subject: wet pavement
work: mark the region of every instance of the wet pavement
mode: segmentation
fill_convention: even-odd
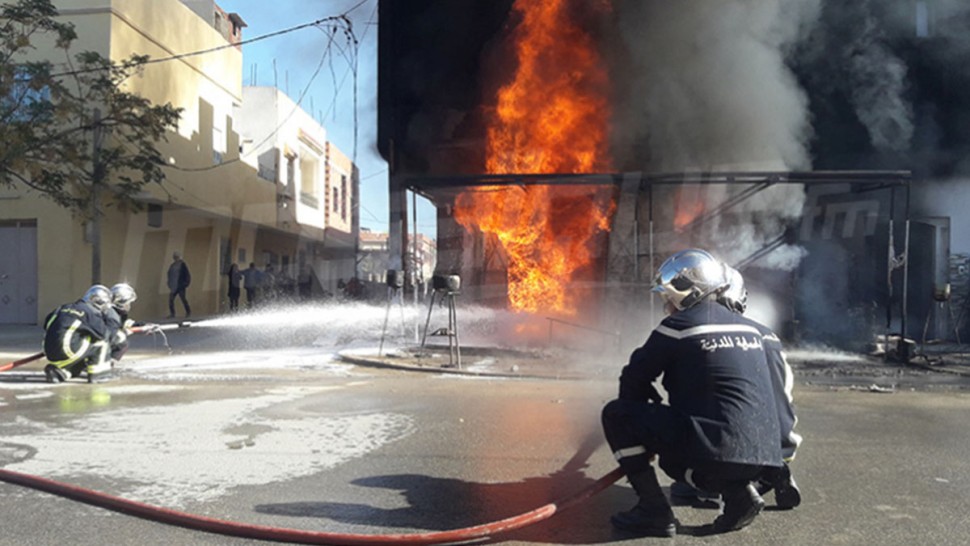
[[[538,358],[533,350],[504,361],[501,354],[463,354],[463,374],[428,360],[396,366],[381,362],[392,355],[411,354],[412,339],[398,339],[375,351],[383,309],[361,310],[360,329],[371,336],[296,327],[240,334],[237,326],[178,329],[167,334],[168,346],[150,335],[134,338],[119,381],[92,386],[79,379],[60,386],[43,383],[40,361],[0,375],[0,466],[176,510],[233,521],[306,530],[374,535],[439,531],[480,524],[519,514],[583,489],[616,467],[599,432],[599,410],[616,392],[616,376],[623,361],[590,356],[585,371],[579,354],[566,372],[554,370],[562,355]],[[724,535],[707,536],[716,509],[675,506],[681,525],[676,539],[635,539],[612,532],[609,515],[632,506],[635,496],[624,480],[550,520],[491,539],[502,544],[712,543],[717,544],[964,544],[969,533],[970,465],[964,453],[970,444],[968,379],[957,362],[946,371],[853,356],[792,351],[800,431],[806,439],[792,468],[803,492],[803,505],[791,511],[766,510],[748,529]],[[198,532],[125,515],[10,484],[0,483],[0,544],[262,544],[266,542]],[[0,326],[0,363],[36,352],[38,328]],[[340,353],[351,353],[360,361],[340,359]]]

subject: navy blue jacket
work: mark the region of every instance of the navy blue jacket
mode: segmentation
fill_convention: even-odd
[[[793,387],[793,373],[786,359],[781,341],[775,333],[765,326],[759,325],[762,332],[765,351],[771,377],[780,430],[782,454],[785,461],[790,461],[795,458],[795,453],[803,438],[793,430],[797,421],[793,405],[792,391]]]
[[[620,399],[644,401],[657,398],[652,382],[661,376],[670,406],[687,416],[692,425],[683,445],[689,461],[715,461],[780,467],[782,459],[779,442],[780,432],[770,373],[764,348],[761,325],[731,311],[714,301],[706,300],[690,308],[670,315],[653,331],[644,345],[633,352],[620,377]]]
[[[62,305],[48,315],[45,319],[45,329],[44,352],[46,357],[53,362],[69,359],[75,355],[83,353],[92,342],[107,339],[109,332],[109,328],[102,313],[84,300],[79,300],[73,303]]]

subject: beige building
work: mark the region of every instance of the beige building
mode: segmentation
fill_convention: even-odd
[[[358,275],[361,280],[368,283],[383,284],[390,261],[388,233],[360,230]],[[420,233],[410,239],[411,247],[408,252],[409,268],[416,274],[413,284],[419,287],[419,292],[425,292],[436,269],[437,257],[437,241]]]
[[[135,286],[139,297],[133,308],[133,317],[150,321],[168,315],[167,269],[174,251],[181,252],[193,275],[188,295],[194,317],[217,313],[227,308],[226,267],[236,261],[244,269],[252,260],[262,268],[268,262],[295,279],[302,264],[319,274],[328,270],[327,259],[349,260],[343,255],[356,244],[357,206],[342,199],[357,199],[358,178],[355,167],[327,141],[319,124],[301,124],[307,147],[314,152],[316,178],[301,188],[314,196],[317,207],[298,208],[295,216],[288,200],[295,196],[286,174],[261,172],[263,154],[288,161],[287,141],[276,140],[256,154],[240,137],[240,115],[245,109],[241,72],[242,54],[238,46],[146,65],[141,73],[128,81],[128,90],[159,104],[170,103],[184,110],[177,131],[158,147],[169,161],[164,184],[151,187],[139,197],[147,209],[139,214],[108,209],[102,223],[101,283],[109,285],[125,280]],[[24,188],[0,190],[0,252],[17,252],[17,267],[5,263],[0,274],[8,276],[0,286],[0,323],[35,323],[59,304],[77,299],[92,282],[92,247],[83,224],[68,211]],[[58,0],[61,17],[75,24],[78,38],[71,51],[94,50],[115,61],[136,53],[160,59],[237,43],[245,24],[238,14],[227,14],[210,1],[166,0]],[[332,185],[342,193],[334,210]],[[63,53],[48,50],[51,59],[63,59]],[[182,316],[181,303],[176,304],[177,315]],[[268,135],[251,135],[261,141]]]

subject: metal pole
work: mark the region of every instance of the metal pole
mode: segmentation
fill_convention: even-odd
[[[653,210],[653,206],[652,183],[648,188],[649,209],[648,210],[649,247],[650,261],[650,274],[652,275],[655,270],[654,257],[654,233]],[[655,306],[655,299],[654,294],[651,290],[650,295],[650,306],[651,320],[656,317]]]
[[[412,287],[414,308],[417,309],[418,303],[418,285],[419,287],[418,277],[422,271],[422,261],[420,258],[418,244],[418,226],[416,192],[412,191],[412,238],[413,243],[412,248],[412,253],[414,262]],[[415,312],[414,321],[414,341],[417,342],[419,337],[419,316]]]
[[[889,356],[892,314],[893,296],[893,284],[892,277],[895,259],[894,240],[895,198],[895,188],[890,188],[890,216],[888,226],[887,276],[887,286],[886,319],[884,345],[884,361],[888,361]]]
[[[905,345],[906,339],[906,331],[908,307],[908,281],[909,259],[910,223],[910,212],[909,208],[910,202],[910,187],[907,183],[905,195],[906,198],[904,207],[905,215],[905,230],[903,260],[903,284],[902,303],[901,326],[902,338],[901,342]],[[909,362],[908,344],[903,360],[905,362]]]
[[[91,197],[91,209],[90,232],[92,248],[92,284],[99,284],[101,280],[101,218],[102,214],[101,207],[101,187],[103,183],[103,170],[100,160],[100,153],[102,142],[101,112],[98,108],[93,110],[93,135]]]

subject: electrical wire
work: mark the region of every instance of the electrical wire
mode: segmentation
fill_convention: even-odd
[[[346,15],[357,8],[360,4],[339,15],[327,17],[266,34],[249,39],[205,49],[153,59],[135,63],[122,63],[123,68],[132,68],[149,64],[154,64],[201,55],[248,44],[289,33],[306,28],[318,26],[331,21],[343,21],[349,25],[349,21]],[[63,77],[106,70],[110,67],[94,67],[81,70],[75,70],[51,74],[51,77]]]

